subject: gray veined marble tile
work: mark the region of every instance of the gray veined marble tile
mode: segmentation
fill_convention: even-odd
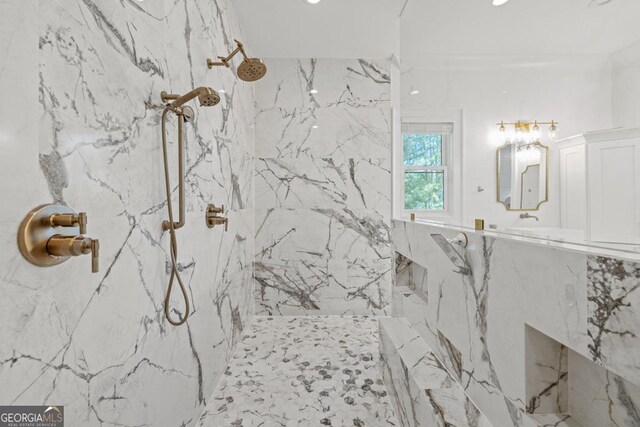
[[[14,24],[2,27],[15,33],[6,53],[16,64],[1,68],[2,82],[13,86],[7,93],[23,92],[22,107],[34,113],[21,117],[4,114],[9,125],[6,136],[11,139],[10,164],[0,162],[14,188],[19,180],[26,187],[17,198],[16,209],[0,219],[6,239],[0,245],[11,262],[1,268],[0,283],[16,306],[0,312],[6,327],[0,330],[3,345],[0,349],[0,401],[16,404],[61,402],[69,419],[80,425],[189,425],[200,413],[253,311],[254,222],[253,218],[254,86],[242,83],[228,70],[206,70],[205,57],[230,49],[233,38],[243,38],[232,4],[225,0],[189,2],[121,2],[52,0],[2,3],[2,17]],[[162,314],[166,277],[167,239],[159,227],[165,215],[160,132],[160,90],[182,93],[212,80],[227,92],[218,108],[196,108],[196,121],[186,127],[188,217],[186,226],[179,232],[179,260],[193,305],[193,315],[183,328],[169,327]],[[37,204],[60,201],[89,214],[89,235],[101,239],[101,272],[91,275],[87,259],[75,259],[49,270],[32,267],[19,256],[14,237],[22,216]],[[228,233],[205,228],[202,211],[208,202],[226,205],[231,222]],[[173,160],[176,148],[175,120],[169,120],[169,148]],[[176,309],[182,310],[182,302],[173,294]]]
[[[343,106],[333,107],[303,109],[299,107],[288,109],[276,107],[258,113],[256,126],[256,156],[261,157],[293,158],[306,157],[328,157],[347,158],[354,157],[391,158],[391,132],[390,107],[386,105],[381,107],[372,107],[355,109]]]
[[[390,103],[390,66],[388,61],[360,59],[269,59],[269,72],[262,81],[262,88],[258,91],[256,100],[260,111],[274,106],[312,108],[321,108],[346,106],[352,109],[373,107]],[[316,89],[318,93],[310,94],[311,89]]]
[[[640,264],[603,257],[588,256],[587,280],[588,304],[588,334],[590,339],[589,350],[592,359],[628,379],[637,385],[640,385],[640,359],[636,356],[640,351],[640,338],[637,332],[640,328],[640,320],[636,314],[640,306]]]
[[[388,388],[401,426],[434,426],[445,427],[450,426],[491,427],[490,423],[465,393],[462,387],[445,368],[418,333],[408,323],[405,319],[391,318],[380,320],[381,334],[380,347],[383,377]]]
[[[271,209],[256,211],[256,259],[296,260],[300,259],[313,260],[334,258],[351,260],[359,258],[368,259],[390,259],[389,230],[386,219],[369,210],[331,209]]]
[[[290,315],[303,314],[307,312],[321,312],[321,305],[326,302],[321,300],[322,289],[330,286],[328,270],[326,263],[315,264],[303,260],[283,263],[256,261],[254,270],[255,286],[255,293],[257,304],[257,313],[263,315]]]
[[[560,343],[526,325],[525,330],[525,364],[527,413],[548,414],[564,414],[569,413],[569,349]]]
[[[615,426],[640,426],[640,387],[625,379],[607,370],[585,357],[575,352],[569,351],[569,412],[574,420],[584,427]]]
[[[391,176],[390,159],[338,158],[317,158],[305,157],[293,159],[285,158],[259,158],[256,162],[256,204],[263,208],[303,208],[340,209],[344,207],[352,209],[370,209],[380,213],[383,217],[388,217],[391,211],[390,189],[391,185]]]
[[[330,259],[313,262],[304,260],[292,261],[256,261],[255,272],[257,312],[262,315],[302,315],[306,313],[317,315],[371,314],[376,315],[388,314],[390,310],[390,287],[391,263],[382,261],[356,260],[352,262]]]

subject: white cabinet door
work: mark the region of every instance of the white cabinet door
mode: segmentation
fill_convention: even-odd
[[[588,166],[589,170],[588,183],[588,201],[590,216],[588,222],[589,240],[603,242],[640,243],[640,233],[638,209],[640,205],[640,138],[631,138],[611,141],[590,143],[588,150]]]
[[[559,155],[560,161],[560,201],[561,227],[571,229],[586,230],[587,226],[587,205],[586,160],[586,147],[584,143],[582,144],[560,149]]]

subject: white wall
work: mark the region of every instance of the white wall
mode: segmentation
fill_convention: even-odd
[[[268,59],[269,72],[256,88],[256,160],[255,164],[256,246],[255,268],[257,315],[324,315],[331,314],[370,315],[387,314],[390,307],[392,264],[389,230],[391,211],[391,114],[389,61],[372,61],[361,59]]]
[[[419,60],[402,61],[402,109],[413,116],[420,111],[433,111],[450,108],[461,108],[463,119],[463,182],[462,189],[463,205],[461,218],[465,225],[473,225],[473,218],[484,218],[487,224],[557,226],[559,222],[558,173],[557,148],[545,135],[542,142],[550,146],[550,202],[543,204],[540,211],[536,213],[542,220],[537,224],[519,218],[520,212],[508,212],[503,205],[496,202],[496,149],[499,144],[496,122],[524,120],[559,121],[560,137],[567,136],[591,130],[604,129],[611,126],[611,62],[608,55],[536,56],[456,56],[438,55]],[[418,95],[408,95],[411,89],[420,90]],[[485,190],[478,192],[478,185]]]
[[[612,108],[613,118],[612,123],[614,127],[640,127],[640,41],[613,55],[612,60]]]

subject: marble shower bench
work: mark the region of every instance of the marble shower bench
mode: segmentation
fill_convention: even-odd
[[[587,427],[640,426],[640,263],[628,255],[560,245],[533,243],[521,238],[432,223],[394,220],[392,224],[392,241],[396,254],[393,296],[393,318],[381,320],[381,351],[383,375],[402,426]],[[466,274],[455,267],[430,235],[441,234],[448,238],[454,238],[460,232],[466,232],[469,245],[459,252],[470,273]]]
[[[492,426],[467,396],[462,388],[447,371],[419,334],[415,331],[404,318],[382,318],[380,322],[380,338],[381,368],[384,381],[389,391],[397,418],[403,426],[467,426],[490,427]]]

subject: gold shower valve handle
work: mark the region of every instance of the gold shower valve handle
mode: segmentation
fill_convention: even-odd
[[[91,242],[91,257],[92,273],[98,273],[99,271],[99,247],[100,247],[98,239],[92,239]]]
[[[228,229],[228,218],[224,217],[218,216],[218,214],[224,213],[224,205],[217,207],[213,204],[208,204],[205,214],[205,218],[206,224],[208,228],[212,228],[218,225],[224,225],[226,232]]]
[[[86,237],[81,235],[79,236],[74,236],[54,235],[47,241],[46,248],[47,253],[51,256],[64,258],[83,255],[91,254],[92,272],[96,274],[99,270],[99,240]]]
[[[91,251],[90,244],[91,246],[91,239],[83,236],[75,236],[53,235],[47,242],[46,249],[49,255],[57,257],[65,257],[78,256],[90,253]]]
[[[221,205],[221,207],[217,207],[213,204],[209,204],[207,210],[209,213],[216,214],[223,213],[224,211],[224,205]]]
[[[86,234],[87,216],[86,212],[81,212],[77,214],[73,213],[55,214],[49,216],[48,221],[50,226],[55,227],[61,226],[62,227],[72,227],[79,226],[79,234]]]

